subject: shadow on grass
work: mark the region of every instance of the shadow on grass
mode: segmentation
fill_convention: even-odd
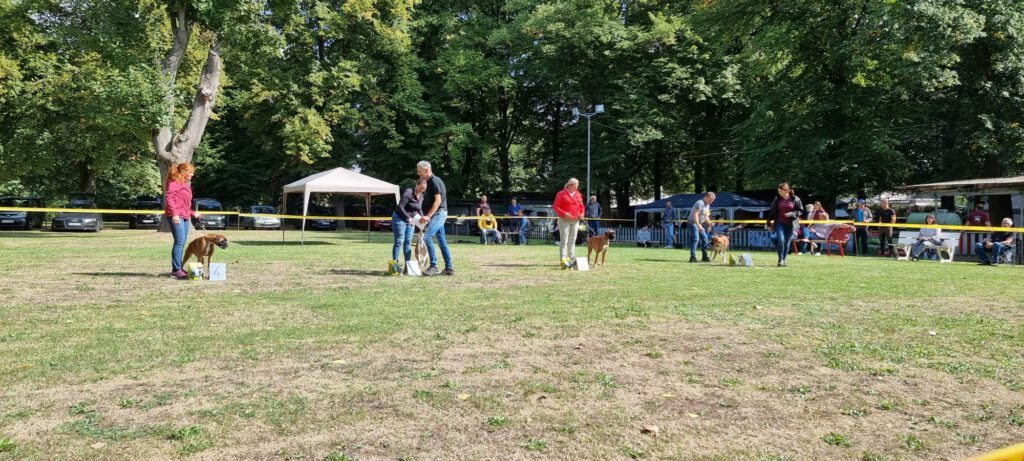
[[[71,232],[59,232],[47,230],[35,230],[31,231],[21,230],[0,230],[0,236],[4,237],[23,238],[45,238],[60,237],[65,235],[74,234]]]
[[[677,259],[657,259],[643,258],[641,259],[636,259],[636,261],[645,262],[653,262],[674,263],[683,263],[687,260]]]
[[[378,277],[387,276],[386,272],[382,270],[380,271],[366,270],[344,269],[331,269],[329,273],[336,275],[346,275],[365,276],[369,276]]]
[[[515,264],[510,263],[506,264],[483,264],[479,266],[486,267],[542,267],[546,265],[542,264]]]
[[[158,278],[167,277],[169,274],[159,274],[136,272],[77,272],[73,275],[82,275],[96,277],[126,277],[149,278]]]
[[[310,241],[305,243],[298,241],[267,241],[245,240],[234,240],[230,242],[233,243],[244,246],[304,246],[327,245],[334,245],[334,243],[321,241]]]

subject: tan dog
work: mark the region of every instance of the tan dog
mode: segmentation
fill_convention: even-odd
[[[595,266],[604,266],[608,249],[612,240],[614,240],[615,234],[614,230],[608,229],[603,234],[590,237],[587,242],[588,252],[588,261],[589,261],[591,253],[595,253],[593,264]],[[598,258],[600,258],[600,263],[598,263]]]
[[[426,245],[423,231],[421,231],[415,245],[415,257],[418,262],[421,271],[426,270],[429,265],[429,254]]]
[[[716,259],[721,254],[723,258],[723,262],[727,262],[727,256],[729,249],[729,237],[724,235],[719,235],[711,238],[709,243],[713,253],[711,260]]]
[[[227,248],[228,242],[227,238],[221,234],[211,234],[195,238],[187,247],[182,264],[185,266],[193,255],[197,256],[199,263],[203,265],[204,269],[204,277],[209,278],[209,272],[208,267],[212,260],[212,256],[216,247]]]

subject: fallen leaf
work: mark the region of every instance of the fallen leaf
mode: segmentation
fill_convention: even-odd
[[[98,442],[96,443],[91,445],[91,448],[98,450],[104,448],[106,445],[106,443],[102,442]]]
[[[346,364],[346,361],[342,359],[338,359],[333,361],[332,362],[332,363],[337,364]]]
[[[576,345],[575,344],[574,349],[579,350],[583,349],[583,345],[584,344],[580,343]]]
[[[544,400],[548,398],[548,396],[543,394],[541,394],[535,399],[538,401]]]
[[[675,398],[676,396],[676,394],[672,393],[663,393],[661,396],[664,398]]]
[[[464,401],[469,399],[470,395],[468,394],[461,394],[457,396],[458,400],[460,400]]]
[[[935,331],[929,331],[928,334],[932,336],[938,335],[937,334],[937,332]]]
[[[648,426],[644,426],[641,430],[641,433],[651,435],[652,437],[656,437],[659,435],[659,431],[660,431],[659,427],[654,425],[646,425]]]
[[[699,416],[698,414],[692,413],[688,413],[688,415],[687,416],[691,418],[698,418]]]
[[[763,307],[759,305],[755,305],[752,307],[756,310],[759,310],[763,308]]]

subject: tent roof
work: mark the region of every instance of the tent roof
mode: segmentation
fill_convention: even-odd
[[[766,209],[771,206],[768,202],[744,196],[730,192],[716,192],[716,201],[712,204],[712,208],[723,208]],[[666,202],[671,201],[674,207],[678,209],[690,209],[696,201],[704,197],[704,193],[697,193],[695,194],[678,194],[649,203],[636,206],[634,209],[639,212],[642,211],[660,211],[665,208]]]
[[[340,167],[318,173],[283,186],[283,193],[306,192],[314,193],[323,192],[380,195],[393,194],[397,196],[400,192],[399,186]]]

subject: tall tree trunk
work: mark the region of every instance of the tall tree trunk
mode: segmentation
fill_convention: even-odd
[[[178,163],[191,162],[194,152],[201,140],[213,108],[218,89],[222,64],[220,56],[220,43],[215,38],[214,43],[210,46],[187,121],[175,135],[174,122],[174,90],[178,70],[185,56],[193,29],[192,21],[187,15],[187,3],[183,0],[178,0],[170,14],[173,45],[162,63],[167,121],[165,125],[154,131],[152,136],[156,158],[163,183],[171,166]],[[160,231],[169,231],[165,219]]]
[[[95,194],[97,190],[97,174],[90,161],[86,160],[81,160],[78,165],[79,173],[79,183],[80,191]]]
[[[660,200],[662,197],[663,179],[664,171],[664,153],[659,142],[654,148],[653,180],[654,196],[654,200]]]

